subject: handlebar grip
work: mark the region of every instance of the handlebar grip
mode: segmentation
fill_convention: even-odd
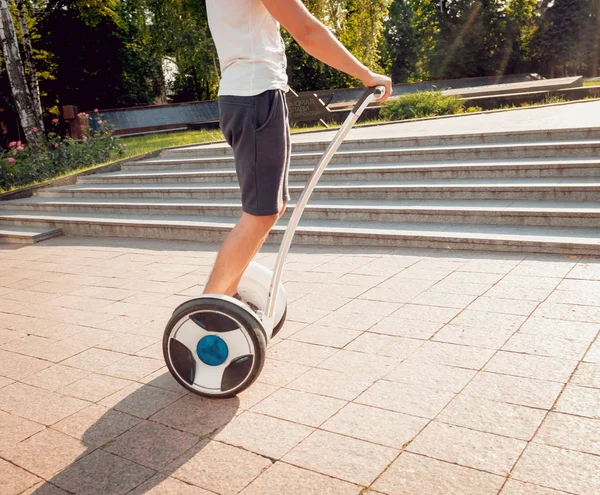
[[[367,88],[359,100],[358,100],[353,109],[352,112],[356,114],[360,108],[367,99],[372,96],[376,99],[380,98],[384,95],[386,90],[384,86],[377,86],[368,88]]]

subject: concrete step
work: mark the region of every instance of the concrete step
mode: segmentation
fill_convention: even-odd
[[[435,146],[396,147],[390,146],[378,148],[339,151],[331,160],[332,164],[396,163],[403,162],[454,160],[462,161],[468,160],[540,158],[596,158],[600,153],[600,140],[570,140],[563,141],[487,144],[467,144]],[[124,165],[123,169],[143,168],[147,170],[176,169],[234,168],[234,160],[232,156],[221,156],[199,157],[191,155],[187,157],[167,157],[134,161]],[[299,165],[315,165],[322,156],[322,152],[305,151],[292,151],[292,163]]]
[[[506,130],[501,132],[488,132],[461,134],[446,134],[430,136],[425,135],[409,136],[398,136],[389,132],[395,124],[370,127],[375,130],[375,135],[385,135],[385,137],[365,139],[349,138],[345,140],[340,149],[347,150],[380,148],[392,145],[399,147],[410,147],[456,145],[462,144],[466,145],[558,141],[583,140],[600,140],[600,128],[575,128],[515,131]],[[170,149],[162,151],[161,156],[170,158],[224,156],[232,156],[232,150],[225,142],[217,143],[196,145]],[[292,139],[294,151],[310,151],[323,152],[331,140],[332,132],[327,131],[304,134],[295,134]]]
[[[483,178],[522,177],[526,178],[549,177],[573,177],[600,176],[600,159],[594,158],[567,159],[484,160],[480,161],[423,163],[391,163],[382,165],[377,163],[330,165],[325,171],[324,180],[361,181],[407,179]],[[218,169],[188,169],[160,170],[156,169],[142,170],[137,167],[125,167],[123,171],[111,173],[90,175],[79,178],[78,182],[82,184],[98,184],[113,183],[117,184],[204,183],[236,182],[237,178],[234,167]],[[292,165],[290,173],[291,180],[306,181],[310,176],[314,167],[309,165]]]
[[[296,233],[295,244],[309,244],[393,247],[406,247],[501,250],[505,251],[583,254],[600,255],[600,229],[585,229],[548,227],[399,223],[361,222],[347,222],[303,220]],[[31,213],[0,211],[0,221],[17,226],[60,226],[67,235],[84,235],[196,240],[206,242],[220,242],[229,231],[235,222],[234,218],[208,217],[200,220],[195,217],[162,217],[110,215],[100,216],[82,213]],[[269,242],[279,242],[286,226],[283,222],[276,226],[269,238]]]
[[[363,221],[404,223],[408,222],[425,223],[516,225],[592,228],[600,226],[600,202],[496,201],[492,200],[420,201],[319,200],[309,202],[302,219],[317,220],[331,220],[353,222]],[[95,213],[99,216],[118,214],[131,215],[213,217],[238,218],[242,207],[239,201],[229,200],[116,199],[43,198],[39,197],[0,203],[0,210],[27,212]],[[292,200],[285,215],[287,219],[296,204]]]
[[[438,200],[455,199],[567,201],[597,201],[600,197],[600,176],[580,178],[495,179],[439,179],[394,181],[334,182],[324,181],[319,184],[313,194],[313,199],[405,200],[410,199]],[[195,184],[164,183],[151,185],[137,184],[80,184],[37,191],[35,196],[51,198],[67,197],[80,198],[152,198],[175,199],[239,199],[240,193],[238,185],[233,183]],[[304,187],[305,183],[290,183],[290,192],[296,198]]]
[[[32,244],[40,242],[50,238],[62,235],[62,230],[59,228],[37,227],[30,227],[19,225],[0,225],[0,243],[23,244]]]

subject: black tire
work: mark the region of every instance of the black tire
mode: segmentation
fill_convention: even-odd
[[[271,338],[275,337],[280,331],[284,325],[286,320],[287,314],[287,304],[286,307],[282,316],[278,324],[274,327],[273,332]]]
[[[261,372],[264,365],[266,353],[266,335],[262,325],[253,313],[236,304],[226,300],[208,297],[201,297],[187,302],[181,305],[175,310],[166,327],[163,337],[163,355],[169,371],[179,384],[194,394],[205,397],[220,399],[233,397],[252,385]],[[180,376],[171,360],[169,351],[170,337],[177,324],[184,318],[196,313],[213,311],[224,314],[242,324],[246,333],[250,338],[254,348],[253,361],[246,379],[234,388],[218,393],[206,393],[196,389]]]

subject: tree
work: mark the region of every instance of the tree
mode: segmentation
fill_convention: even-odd
[[[390,7],[389,15],[385,22],[384,29],[384,42],[381,49],[384,53],[387,68],[394,82],[398,83],[411,81],[415,77],[417,54],[417,45],[416,34],[414,26],[414,12],[411,3],[407,0],[394,0]]]
[[[13,19],[7,0],[0,0],[0,41],[13,96],[16,104],[21,124],[28,142],[35,150],[41,148],[45,141],[41,117],[38,113],[26,78]]]

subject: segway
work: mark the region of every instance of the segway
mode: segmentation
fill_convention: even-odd
[[[211,398],[225,398],[234,396],[249,387],[259,375],[264,364],[267,344],[279,331],[285,322],[287,307],[286,293],[282,283],[282,273],[295,231],[308,201],[326,167],[353,126],[370,103],[384,95],[386,88],[379,86],[367,90],[356,104],[328,147],[309,179],[294,209],[286,229],[273,271],[255,262],[251,262],[244,274],[238,288],[241,300],[229,296],[205,294],[182,304],[175,310],[166,327],[163,339],[163,352],[167,366],[174,377],[184,388],[198,395]]]

